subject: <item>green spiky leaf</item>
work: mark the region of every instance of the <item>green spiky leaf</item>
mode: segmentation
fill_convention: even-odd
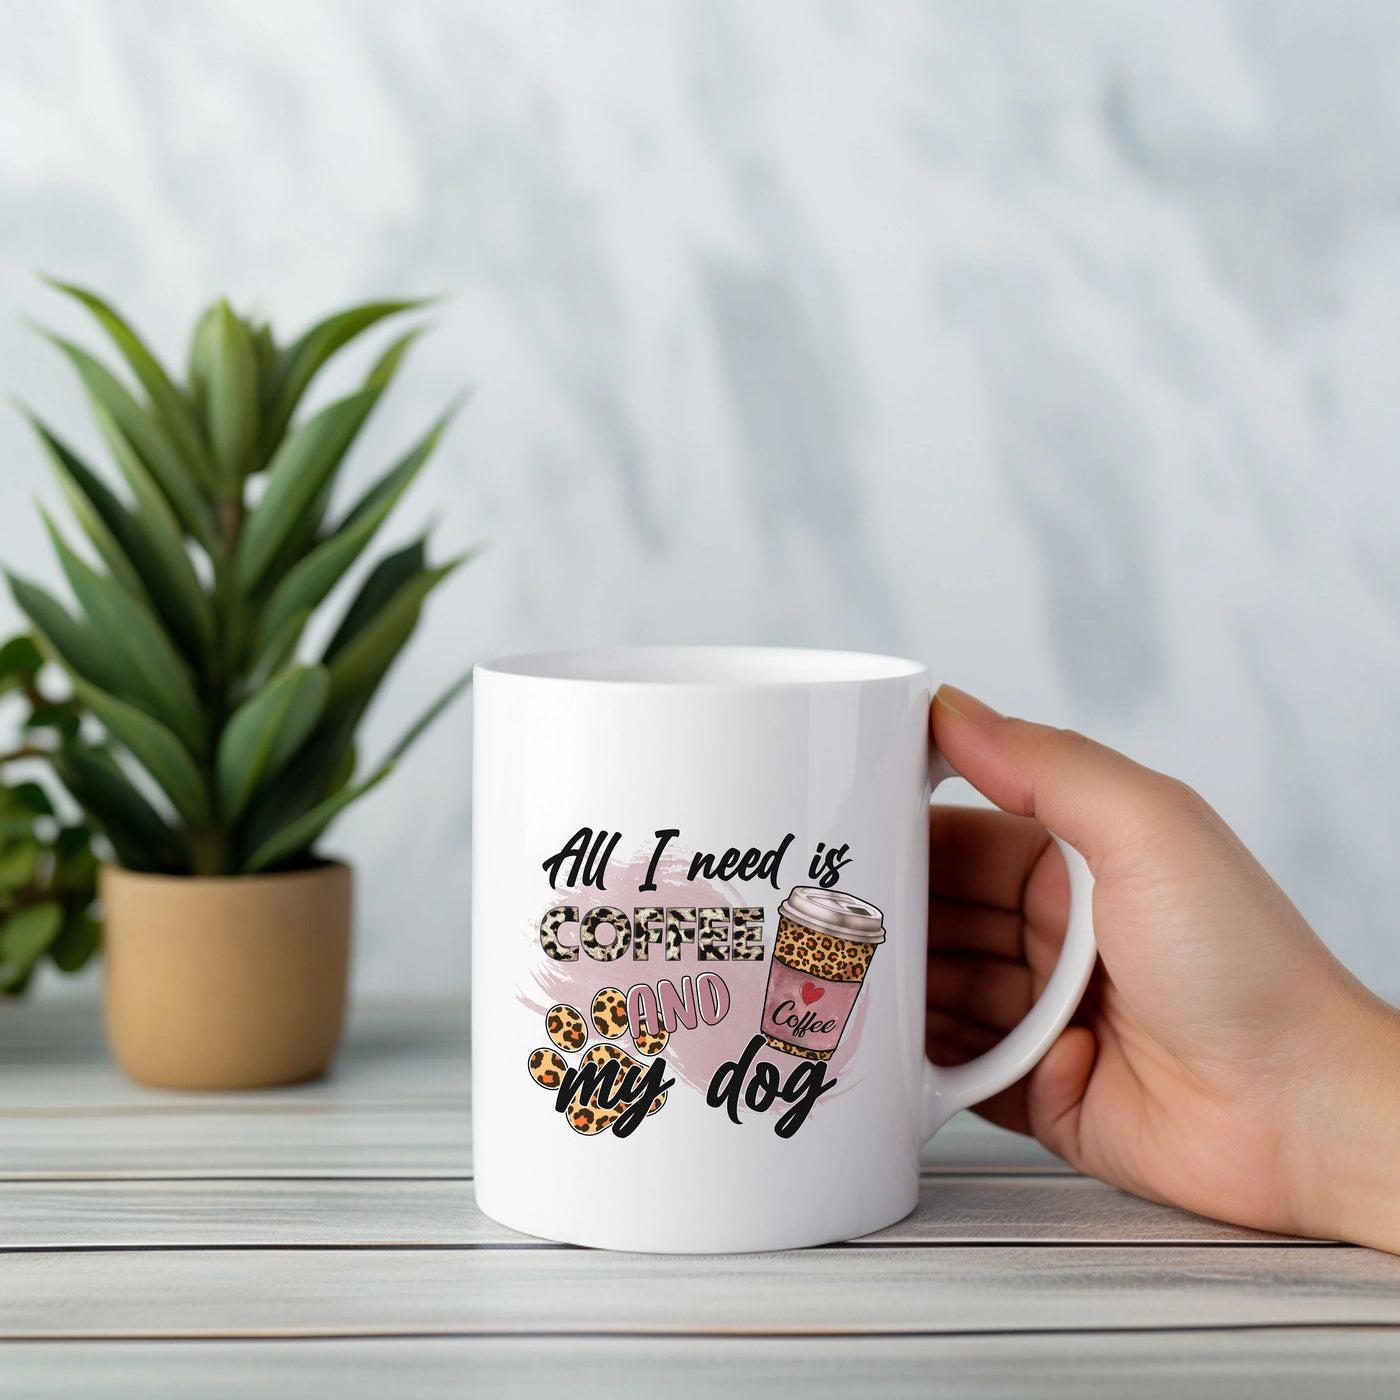
[[[337,814],[387,775],[413,744],[470,683],[470,671],[451,684],[404,733],[381,766],[367,782],[347,789],[353,773],[355,752],[347,737],[353,730],[358,713],[327,722],[317,730],[315,739],[305,752],[301,772],[287,774],[288,781],[269,790],[260,820],[249,824],[248,837],[256,850],[240,868],[251,871],[281,864],[305,853]],[[310,796],[313,781],[319,784],[319,795]],[[335,755],[335,769],[326,768]]]
[[[326,785],[326,795],[306,812],[274,830],[274,834],[263,839],[240,868],[249,873],[283,864],[306,854],[334,817],[385,778],[407,751],[455,699],[461,695],[470,683],[472,673],[468,672],[447,688],[408,729],[394,746],[386,760],[367,781],[348,788],[354,765],[354,749],[346,743],[337,749],[340,734],[332,724],[321,731],[326,753],[339,752],[337,768]]]
[[[257,364],[260,387],[260,397],[276,371],[278,352],[270,325],[264,322],[251,325],[250,332]]]
[[[61,781],[75,799],[106,834],[121,865],[130,870],[152,872],[188,870],[189,856],[182,840],[109,756],[76,743],[64,745],[51,761]]]
[[[440,567],[422,570],[401,585],[376,613],[366,621],[353,638],[328,661],[331,683],[331,705],[343,705],[371,694],[416,626],[422,603],[431,591],[465,561],[463,556]]]
[[[241,867],[242,873],[252,874],[285,864],[304,855],[339,813],[383,781],[392,770],[393,764],[385,764],[366,781],[356,786],[342,789],[284,827],[256,849]]]
[[[323,660],[328,664],[350,645],[368,623],[377,616],[399,590],[425,569],[427,536],[423,536],[380,560],[364,580],[325,649]]]
[[[198,829],[209,825],[212,814],[209,792],[196,760],[174,732],[143,711],[80,680],[74,680],[75,689],[91,712],[146,770],[186,821]]]
[[[212,618],[209,605],[185,551],[180,531],[170,508],[121,434],[109,434],[120,467],[137,494],[136,511],[129,511],[86,464],[35,416],[25,413],[43,445],[80,524],[113,575],[137,600],[151,603],[184,646],[202,661],[212,638]]]
[[[248,327],[233,312],[226,301],[220,300],[215,307],[212,321],[204,339],[203,400],[208,432],[220,478],[226,492],[236,491],[244,476],[252,469],[259,439],[259,374],[257,353]]]
[[[330,796],[342,790],[352,780],[357,764],[357,750],[352,743],[344,748],[336,768],[331,771],[329,782],[326,784],[325,795]]]
[[[217,756],[217,779],[221,814],[228,823],[237,821],[254,793],[281,770],[299,750],[323,713],[329,690],[329,675],[323,666],[295,668],[254,695],[235,712],[222,733]]]
[[[176,638],[196,662],[203,663],[213,643],[214,621],[210,599],[203,589],[185,547],[180,524],[165,497],[136,453],[99,409],[95,413],[113,451],[113,455],[136,500],[132,517],[135,547],[131,555],[150,598]]]
[[[311,327],[280,355],[268,380],[264,435],[265,449],[274,446],[285,432],[302,397],[315,376],[330,358],[360,335],[387,317],[421,308],[429,304],[429,300],[398,300],[366,304],[334,314]]]
[[[304,608],[288,617],[255,653],[254,662],[248,674],[243,692],[245,696],[260,690],[295,657],[296,649],[311,614],[310,608]]]
[[[119,679],[109,687],[114,696],[131,701],[172,729],[196,755],[204,752],[207,719],[199,700],[191,670],[148,609],[104,576],[89,567],[71,551],[52,522],[44,517],[62,568],[91,625],[94,644],[103,650],[109,673],[115,670]]]
[[[21,408],[44,447],[48,459],[75,517],[111,573],[136,597],[145,598],[145,591],[135,560],[140,551],[140,543],[134,523],[125,507],[92,470],[33,414]]]
[[[238,587],[246,595],[258,584],[297,521],[328,484],[378,398],[380,390],[368,388],[329,405],[279,447],[267,469],[267,486],[263,498],[244,524],[234,559]]]
[[[42,587],[7,573],[7,580],[16,604],[28,618],[56,661],[70,673],[110,689],[121,683],[120,664],[109,651],[97,642],[87,624],[74,619],[60,603]]]
[[[207,455],[188,402],[171,380],[162,365],[134,330],[119,313],[97,294],[73,284],[51,278],[45,278],[49,285],[80,302],[95,318],[119,350],[149,397],[158,415],[184,457],[194,469],[208,479]]]
[[[404,614],[415,617],[422,600],[422,589],[433,585],[428,576],[435,572],[411,567],[422,557],[420,541],[388,559],[370,576],[351,610],[365,625],[354,627],[352,640],[367,639],[358,653],[350,649],[350,641],[337,654],[336,665],[349,665],[344,692],[329,703],[326,714],[288,769],[251,803],[239,837],[240,848],[246,851],[261,845],[285,824],[323,802],[350,779],[345,766],[353,752],[353,735],[375,692],[406,638]],[[416,593],[414,606],[405,606]],[[352,677],[358,682],[352,689],[349,683]]]
[[[110,441],[115,434],[134,451],[158,483],[184,527],[209,549],[218,548],[219,534],[212,506],[205,492],[205,485],[192,470],[162,424],[149,414],[102,364],[79,347],[58,336],[44,332],[77,369],[102,428]]]
[[[427,431],[397,462],[370,485],[342,517],[337,529],[344,530],[378,509],[385,500],[396,502],[416,477],[420,469],[436,449],[446,431],[470,396],[467,391],[454,398]]]
[[[454,404],[407,453],[363,494],[330,537],[307,554],[279,583],[268,604],[260,628],[258,652],[284,627],[288,620],[301,611],[315,609],[359,557],[435,449],[457,408]]]
[[[391,383],[411,346],[417,341],[427,328],[420,325],[405,333],[392,342],[375,363],[365,381],[365,388],[383,391]]]

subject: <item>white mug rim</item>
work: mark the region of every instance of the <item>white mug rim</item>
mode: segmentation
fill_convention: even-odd
[[[852,686],[914,679],[928,672],[923,664],[900,657],[864,652],[772,646],[636,645],[520,653],[477,664],[474,673],[507,676],[534,681],[624,688],[635,687],[701,691],[765,691],[777,689]]]

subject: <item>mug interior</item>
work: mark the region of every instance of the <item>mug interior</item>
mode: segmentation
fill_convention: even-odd
[[[510,675],[548,679],[605,683],[717,687],[846,684],[915,677],[926,669],[915,661],[881,655],[804,648],[691,646],[636,646],[537,653],[506,657],[483,664],[479,669]]]

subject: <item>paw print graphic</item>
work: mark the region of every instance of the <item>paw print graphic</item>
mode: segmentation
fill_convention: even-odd
[[[667,1031],[629,1033],[625,994],[616,988],[603,988],[594,996],[590,1009],[591,1026],[603,1040],[589,1047],[575,1069],[563,1056],[582,1050],[589,1040],[589,1025],[580,1011],[564,1003],[552,1006],[545,1016],[546,1032],[555,1049],[541,1047],[530,1054],[527,1067],[534,1081],[561,1099],[567,1083],[574,1090],[561,1108],[573,1130],[583,1135],[594,1135],[613,1127],[633,1103],[649,1089],[648,1074],[652,1064],[633,1056],[613,1042],[628,1036],[639,1055],[658,1056],[669,1041]],[[667,1100],[664,1088],[653,1100],[646,1116],[656,1113]]]

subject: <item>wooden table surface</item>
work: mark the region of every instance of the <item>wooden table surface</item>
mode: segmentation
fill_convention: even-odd
[[[234,1097],[160,1093],[126,1083],[107,1061],[95,1007],[45,1003],[0,1008],[0,1394],[242,1395],[709,1396],[715,1393],[796,1396],[1179,1395],[1186,1384],[1206,1394],[1331,1397],[1388,1393],[1400,1375],[1400,1259],[1363,1249],[1259,1235],[1140,1201],[1072,1172],[1034,1144],[960,1117],[927,1150],[919,1210],[893,1228],[840,1246],[757,1256],[666,1257],[611,1254],[542,1243],[498,1226],[478,1213],[473,1198],[466,1010],[400,1002],[360,1008],[334,1074],[319,1083]]]

